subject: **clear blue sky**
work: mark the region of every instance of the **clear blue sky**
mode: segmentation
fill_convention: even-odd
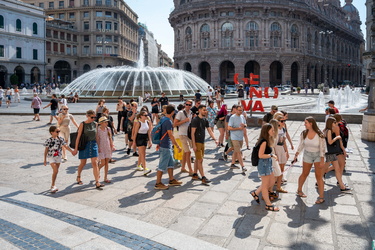
[[[173,58],[174,48],[174,35],[173,30],[170,25],[168,19],[170,12],[174,9],[173,0],[124,0],[138,15],[138,21],[146,24],[149,30],[154,33],[154,37],[158,43],[162,45],[162,49],[167,53],[169,57]],[[366,35],[365,22],[366,15],[365,0],[354,0],[353,2],[354,6],[358,9],[362,23],[361,28],[364,35]],[[345,6],[345,0],[341,0],[341,6]]]

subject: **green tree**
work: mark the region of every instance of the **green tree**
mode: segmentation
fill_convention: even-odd
[[[10,79],[11,85],[18,85],[19,83],[19,79],[17,75],[16,74],[12,74],[14,75],[11,75]]]

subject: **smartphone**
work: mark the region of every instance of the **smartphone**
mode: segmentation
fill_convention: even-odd
[[[297,159],[296,159],[291,162],[292,165],[298,161]]]

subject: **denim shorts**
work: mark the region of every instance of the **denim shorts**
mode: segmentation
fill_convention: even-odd
[[[305,150],[304,153],[303,158],[303,162],[305,162],[311,164],[315,163],[316,162],[320,162],[320,152],[310,152]]]
[[[160,147],[159,151],[160,155],[159,165],[158,166],[156,170],[159,171],[165,172],[168,168],[174,168],[174,164],[173,152],[172,148],[166,148]]]
[[[56,116],[57,110],[51,110],[50,115],[52,116]]]
[[[271,158],[263,159],[260,158],[257,167],[259,176],[266,176],[271,175],[273,171],[272,164],[272,160]]]

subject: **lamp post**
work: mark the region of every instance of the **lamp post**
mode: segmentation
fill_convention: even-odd
[[[324,69],[324,85],[323,90],[326,84],[330,85],[329,84],[329,81],[327,80],[329,80],[327,75],[327,65],[324,66],[326,66]],[[322,35],[322,36],[324,35],[325,36],[326,34],[328,39],[330,35],[333,34],[333,31],[329,30],[325,30],[324,32],[323,30],[318,33]],[[328,53],[326,53],[326,54],[323,59],[325,60],[323,61],[327,64],[327,59]],[[322,47],[323,49],[323,46]]]

